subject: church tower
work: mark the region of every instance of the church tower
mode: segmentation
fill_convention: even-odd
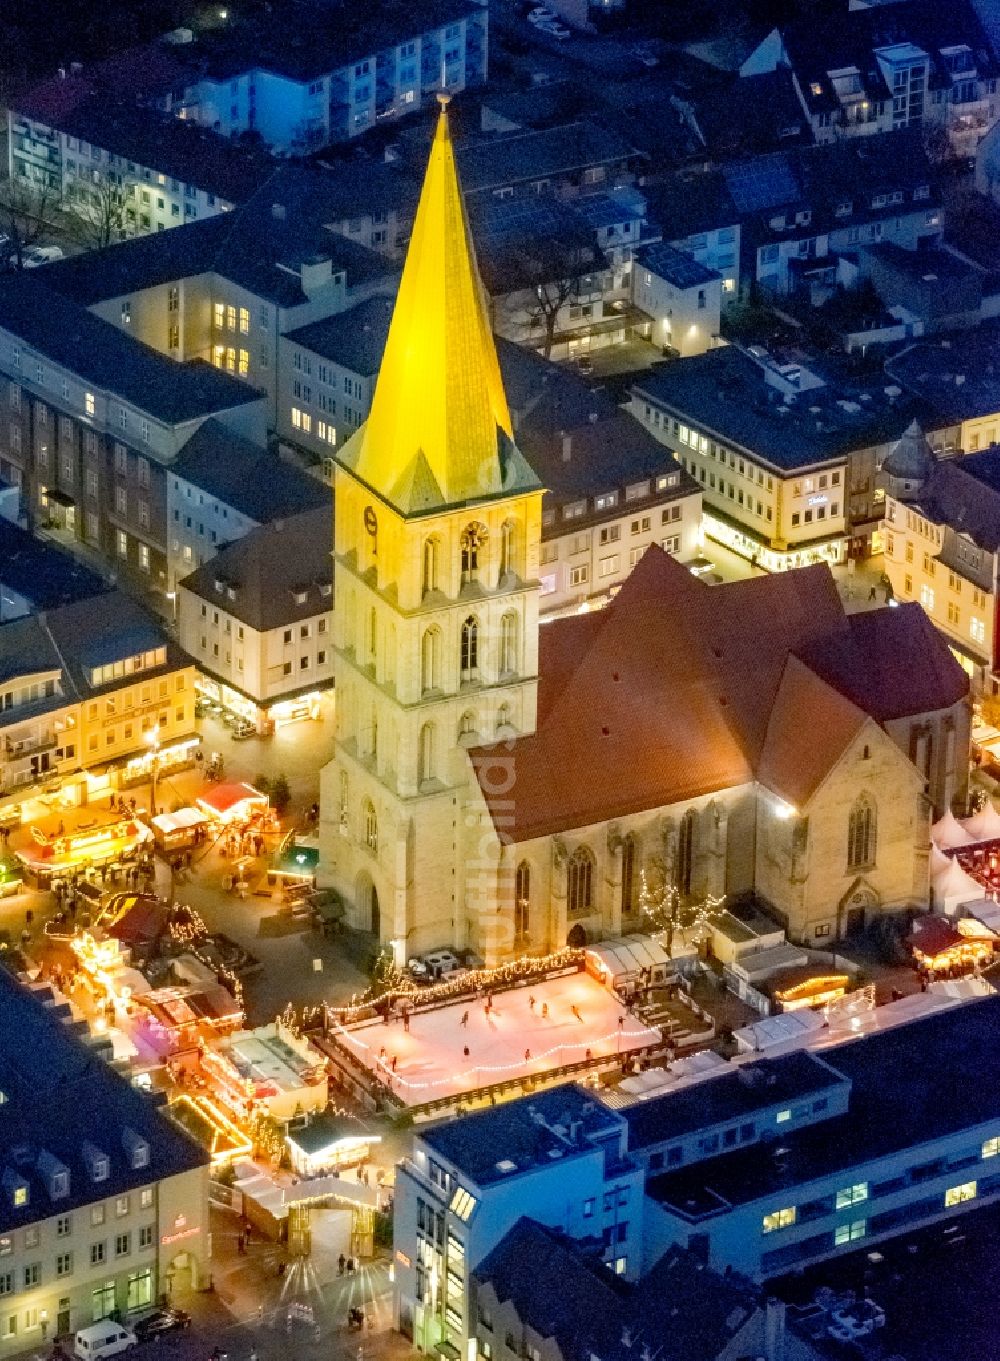
[[[477,848],[464,844],[463,808],[471,774],[467,748],[534,730],[537,685],[538,569],[542,491],[536,477],[516,447],[457,174],[445,106],[441,109],[368,422],[340,449],[335,474],[335,657],[336,741],[334,759],[323,770],[321,804],[321,875],[344,896],[349,923],[392,945],[397,962],[437,945],[476,946],[476,924],[466,897]]]

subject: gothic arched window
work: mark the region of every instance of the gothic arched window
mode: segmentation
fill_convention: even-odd
[[[377,816],[374,806],[371,801],[366,799],[363,806],[363,821],[365,846],[374,854],[378,853],[378,827]]]
[[[858,869],[872,866],[875,862],[877,837],[877,814],[875,805],[868,795],[862,793],[854,803],[849,816],[848,839],[848,868]]]
[[[568,867],[567,888],[567,907],[569,915],[576,915],[588,912],[592,906],[592,893],[594,858],[587,847],[579,847],[570,858]]]
[[[461,679],[465,682],[478,679],[479,662],[478,651],[478,622],[474,616],[470,616],[462,623],[461,636],[460,663]]]
[[[621,913],[630,914],[635,910],[636,902],[635,886],[636,876],[635,838],[631,835],[627,835],[624,839],[622,847],[621,874]]]
[[[515,945],[527,939],[529,931],[530,891],[530,867],[527,861],[521,861],[517,867],[515,877],[514,924]]]

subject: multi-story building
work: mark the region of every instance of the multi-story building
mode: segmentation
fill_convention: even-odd
[[[632,302],[650,317],[649,338],[653,344],[665,350],[675,351],[681,358],[702,353],[719,342],[723,282],[721,276],[689,255],[661,242],[644,248],[636,256],[632,273]]]
[[[398,1166],[395,1185],[394,1220],[396,1325],[425,1352],[448,1342],[465,1354],[478,1322],[470,1307],[470,1277],[485,1257],[504,1239],[529,1206],[534,1219],[577,1238],[596,1237],[603,1241],[603,1259],[613,1272],[634,1281],[642,1270],[643,1170],[627,1152],[627,1126],[621,1115],[602,1106],[578,1087],[564,1087],[485,1111],[416,1135],[411,1156]]]
[[[34,801],[42,787],[57,783],[63,804],[83,804],[148,778],[155,765],[157,773],[191,763],[196,746],[194,669],[192,663],[132,599],[115,590],[20,617],[0,627],[0,793],[9,816],[25,820],[45,813]]]
[[[43,540],[23,528],[14,520],[0,515],[0,623],[99,594],[106,589],[107,583],[102,577],[52,542]]]
[[[143,589],[163,593],[167,588],[167,468],[197,428],[212,415],[226,428],[262,442],[265,412],[262,396],[246,384],[201,362],[175,364],[27,274],[7,279],[0,290],[0,373],[4,389],[5,418],[0,429],[0,477],[19,486],[31,521],[56,524],[71,543],[82,542],[105,556]]]
[[[716,168],[694,168],[680,172],[644,189],[648,199],[650,220],[661,225],[663,241],[721,277],[721,301],[723,308],[736,302],[744,285],[741,276],[741,214],[733,200],[722,172]]]
[[[902,0],[888,8],[877,3],[826,16],[808,15],[770,33],[742,64],[741,75],[756,75],[783,67],[790,69],[801,104],[817,142],[833,142],[918,126],[941,131],[953,156],[974,156],[979,140],[998,118],[997,81],[1000,68],[973,4],[958,0],[944,8],[925,0]]]
[[[971,679],[975,692],[997,694],[999,684],[996,623],[1000,556],[1000,449],[995,447],[959,458],[936,458],[916,428],[889,454],[880,473],[885,490],[885,569],[897,601],[918,601]]]
[[[829,383],[795,364],[778,362],[763,352],[746,352],[732,345],[660,368],[634,386],[631,408],[641,422],[677,455],[682,465],[702,484],[705,534],[771,571],[818,561],[841,563],[849,553],[861,556],[878,548],[877,534],[881,511],[873,481],[877,464],[911,419],[912,403],[889,395],[880,387],[861,388]]]
[[[862,142],[848,141],[814,147],[803,147],[726,165],[722,173],[740,216],[745,281],[754,280],[765,293],[783,295],[836,283],[838,258],[868,244],[893,243],[913,252],[942,238],[945,221],[935,177],[918,129]]]
[[[388,120],[418,110],[442,88],[452,94],[485,83],[488,63],[488,7],[465,0],[420,0],[415,5],[388,4],[346,26],[322,3],[302,6],[293,25],[275,12],[200,36],[195,48],[203,69],[188,83],[182,102],[183,115],[230,138],[251,131],[275,148],[298,153],[350,139]],[[300,24],[308,40],[295,31]]]
[[[298,716],[318,716],[321,692],[332,685],[334,669],[333,636],[333,513],[328,502],[252,529],[181,581],[178,590],[178,637],[200,669],[199,689],[224,705],[267,729]]]
[[[1000,1196],[1000,1103],[991,1080],[1000,999],[993,996],[887,1026],[868,1035],[772,1058],[748,1058],[700,1079],[679,1081],[663,1094],[614,1110],[580,1087],[564,1087],[477,1112],[415,1138],[412,1156],[398,1167],[394,1219],[397,1323],[422,1351],[467,1349],[470,1337],[500,1340],[488,1314],[504,1292],[482,1293],[474,1287],[492,1277],[497,1252],[528,1207],[544,1237],[571,1239],[600,1261],[610,1277],[641,1278],[672,1249],[690,1250],[707,1269],[761,1281],[933,1224],[942,1224]],[[938,1073],[948,1092],[927,1086],[926,1071]],[[542,1252],[531,1266],[541,1279],[549,1258]]]
[[[320,457],[332,481],[332,456],[337,443],[343,443],[367,419],[385,344],[393,305],[391,297],[376,296],[344,311],[285,333],[279,340],[278,363],[277,436]]]
[[[96,95],[91,81],[76,75],[52,80],[22,95],[10,112],[9,169],[10,178],[56,189],[65,207],[80,216],[82,234],[92,247],[225,213],[247,199],[272,174],[277,164],[260,147],[231,144],[217,134],[156,109],[125,101],[106,91]]]
[[[924,425],[928,441],[937,454],[971,453],[987,449],[1000,441],[1000,385],[996,371],[997,346],[1000,342],[1000,325],[995,321],[986,321],[975,328],[920,341],[908,346],[886,362],[885,370],[887,378],[926,406]]]
[[[338,178],[320,167],[286,166],[267,182],[253,198],[227,215],[49,266],[47,283],[102,319],[173,360],[202,359],[267,396],[267,426],[277,428],[279,339],[285,332],[348,309],[375,294],[393,292],[399,268],[392,262],[389,235],[398,230],[400,208],[391,214],[374,206],[384,201],[385,185],[382,178],[374,198],[366,201],[362,190],[354,232],[347,231],[353,220]],[[378,252],[360,241],[364,235],[378,242]],[[400,180],[400,194],[405,201],[408,181]]]
[[[763,1106],[770,1064],[754,1063],[698,1088],[634,1108],[628,1150],[650,1168],[644,1219],[645,1251],[657,1254],[672,1242],[694,1248],[716,1271],[730,1267],[758,1281],[910,1232],[924,1225],[942,1223],[1000,1197],[1000,1110],[992,1093],[990,1033],[1000,1014],[1000,999],[993,997],[829,1048],[821,1056],[801,1054],[771,1061],[776,1067],[795,1059],[802,1070],[802,1087],[771,1111],[747,1108]],[[926,1083],[927,1071],[941,1075],[948,1093]],[[716,1117],[709,1131],[706,1108]]]
[[[261,525],[316,507],[324,507],[332,520],[332,503],[329,488],[319,479],[286,462],[210,419],[197,430],[170,466],[167,482],[167,589],[173,594],[180,579],[212,558],[221,549]]]
[[[0,1115],[3,1170],[0,1180],[0,1353],[10,1356],[111,1316],[126,1319],[165,1296],[178,1304],[209,1282],[208,1155],[165,1115],[163,1108],[110,1066],[110,1043],[98,1048],[71,1023],[68,1006],[44,987],[30,989],[4,970],[0,979],[0,1062],[5,1100]]]
[[[632,184],[636,178],[637,155],[626,140],[594,122],[581,120],[542,130],[520,131],[469,140],[456,147],[456,160],[461,183],[473,215],[479,196],[501,199],[528,198],[545,193],[563,201]]]

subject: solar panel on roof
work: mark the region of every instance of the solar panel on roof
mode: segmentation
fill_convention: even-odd
[[[800,197],[800,189],[791,164],[785,156],[781,154],[753,161],[744,162],[727,167],[724,171],[727,186],[739,212],[757,212],[789,203]]]

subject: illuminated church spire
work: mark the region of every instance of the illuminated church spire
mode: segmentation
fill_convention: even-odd
[[[405,514],[493,496],[537,482],[513,445],[511,422],[458,179],[444,96],[439,96],[443,107],[439,118],[368,421],[341,451],[340,461]]]

